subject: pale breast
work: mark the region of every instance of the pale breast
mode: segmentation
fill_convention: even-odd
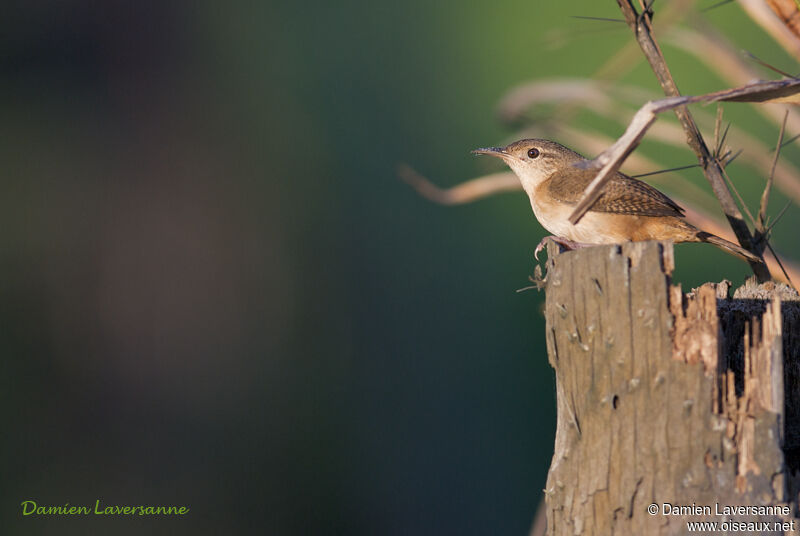
[[[631,226],[629,221],[632,216],[589,211],[575,226],[569,221],[569,217],[574,209],[575,205],[542,201],[540,196],[530,196],[533,211],[537,219],[544,228],[553,235],[577,242],[589,244],[602,244],[619,243],[631,240],[633,238],[627,230]]]

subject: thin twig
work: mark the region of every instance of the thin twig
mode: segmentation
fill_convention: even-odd
[[[750,52],[746,50],[741,51],[745,56],[766,68],[771,70],[788,78],[797,78],[796,76],[779,69],[768,63],[760,59]]]
[[[687,106],[676,108],[675,112],[687,136],[687,142],[696,154],[707,178],[729,222],[741,245],[746,249],[753,251],[753,238],[724,180],[722,167],[719,162],[712,158],[700,132]],[[640,20],[631,0],[617,0],[620,8],[667,96],[678,96],[679,92],[658,45],[652,34],[651,18],[645,12]],[[749,262],[754,273],[761,282],[771,279],[765,263]]]
[[[747,206],[735,185],[725,169],[723,165],[722,172],[723,170],[723,175],[729,187],[734,193],[740,205],[749,219],[753,226],[757,226],[757,221],[749,210]]]
[[[761,198],[760,207],[758,218],[758,230],[763,233],[765,229],[766,216],[767,208],[775,171],[780,154],[785,131],[786,123],[788,117],[789,111],[786,110],[779,134],[771,169]]]
[[[769,250],[772,254],[779,266],[782,272],[786,278],[790,286],[797,291],[797,289],[794,285],[784,266],[779,257],[768,241],[766,245]]]
[[[714,130],[714,146],[715,148],[712,155],[717,161],[724,161],[727,155],[720,157],[726,139],[728,134],[731,123],[729,121],[727,124],[723,134],[720,137],[720,130],[722,122],[723,112],[722,104],[718,103],[717,107]]]
[[[735,0],[721,0],[721,1],[700,10],[701,13],[704,13],[732,2]]]
[[[764,233],[768,236],[774,227],[782,217],[792,203],[790,199],[784,206],[778,214],[773,222],[768,227]]]
[[[722,136],[718,146],[716,150],[716,154],[719,155],[721,152],[727,138],[728,134],[731,124],[732,123],[728,122]]]
[[[722,163],[722,165],[723,169],[727,167],[737,158],[742,154],[743,150],[741,149],[734,154],[726,161]]]
[[[691,164],[689,165],[683,166],[649,172],[635,175],[630,175],[634,178],[638,178],[650,176],[665,173],[682,170],[698,167],[701,165],[697,164]]]
[[[800,134],[797,134],[784,141],[781,146],[782,147],[786,146],[786,145],[790,144],[799,138],[800,138]]]
[[[608,18],[603,17],[583,16],[574,15],[570,17],[572,18],[579,19],[596,21],[613,22],[619,22],[623,23],[626,22],[622,19]]]

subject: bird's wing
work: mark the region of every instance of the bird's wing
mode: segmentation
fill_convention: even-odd
[[[600,198],[588,210],[597,212],[649,216],[684,216],[684,210],[675,202],[655,188],[641,181],[618,172],[604,185]],[[569,167],[553,173],[542,185],[553,198],[565,204],[577,204],[585,189],[598,173],[599,169],[583,169],[576,167]]]

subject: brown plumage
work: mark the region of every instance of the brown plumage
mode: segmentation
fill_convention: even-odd
[[[684,217],[684,211],[680,206],[655,188],[639,180],[617,172],[606,184],[600,197],[590,210],[600,212],[646,216],[667,216]],[[586,169],[573,166],[566,167],[550,175],[542,185],[553,199],[566,204],[573,205],[577,204],[585,189],[597,174],[597,169]]]
[[[562,243],[570,247],[644,240],[671,240],[675,242],[705,242],[713,244],[735,255],[752,261],[763,262],[759,257],[735,244],[709,233],[699,230],[684,219],[684,209],[657,189],[639,180],[618,172],[605,185],[601,196],[577,224],[572,224],[568,218],[588,185],[596,175],[599,169],[588,166],[588,161],[577,153],[555,142],[539,139],[525,139],[503,147],[494,147],[472,151],[478,154],[486,154],[502,158],[518,176],[530,199],[534,213],[541,224]]]

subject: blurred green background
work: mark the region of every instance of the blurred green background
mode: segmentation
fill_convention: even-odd
[[[502,0],[490,3],[436,2],[168,2],[9,2],[0,21],[0,274],[0,393],[5,434],[0,497],[0,534],[527,534],[545,482],[555,429],[555,384],[546,357],[541,292],[516,293],[533,271],[532,249],[543,235],[523,194],[506,194],[466,206],[444,208],[424,201],[395,177],[395,165],[405,160],[442,185],[451,185],[499,167],[469,155],[472,148],[503,142],[513,133],[495,118],[495,104],[511,86],[546,76],[587,76],[631,38],[625,25],[570,19],[570,15],[619,17],[615,3]],[[187,505],[191,514],[177,518],[22,517],[19,502],[32,499],[41,505],[92,505],[97,498],[105,504]],[[676,278],[686,287],[726,277],[740,283],[748,266],[707,246],[678,246]],[[756,54],[791,70],[795,65],[732,4],[708,14],[711,20]],[[724,88],[686,56],[666,50],[680,87],[687,94]],[[735,126],[774,141],[775,127],[753,119]],[[642,62],[625,80],[658,89],[647,66]],[[798,252],[791,235],[776,234],[777,246]],[[800,223],[794,208],[784,217],[787,230]],[[676,156],[675,166],[695,161],[688,151]],[[757,200],[759,182],[742,192]]]

